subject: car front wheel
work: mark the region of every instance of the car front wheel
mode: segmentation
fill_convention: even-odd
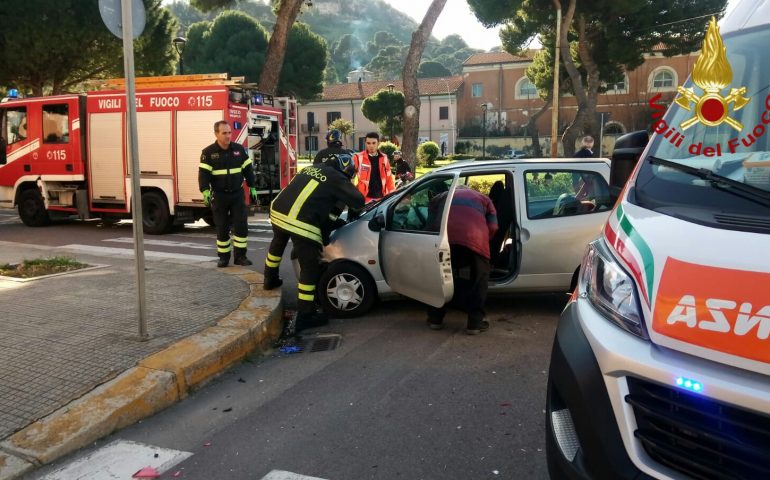
[[[373,306],[377,297],[377,291],[376,286],[368,272],[358,265],[347,262],[338,262],[330,265],[322,274],[319,283],[319,297],[321,305],[326,312],[331,316],[339,318],[349,318],[361,316],[368,312]]]

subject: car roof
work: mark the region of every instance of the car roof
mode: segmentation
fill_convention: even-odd
[[[445,166],[434,169],[433,172],[444,172],[462,168],[472,165],[475,167],[490,167],[499,168],[502,166],[507,167],[519,165],[540,164],[565,164],[582,165],[599,163],[609,165],[610,161],[605,158],[536,158],[522,159],[517,159],[487,160],[482,161],[468,160],[457,161]]]

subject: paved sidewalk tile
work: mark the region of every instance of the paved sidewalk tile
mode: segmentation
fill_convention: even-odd
[[[72,275],[67,275],[10,286],[0,279],[0,411],[0,439],[5,437],[52,412],[134,365],[140,360],[178,340],[210,326],[237,307],[249,292],[248,285],[236,276],[219,273],[212,263],[188,264],[166,261],[147,261],[146,290],[150,341],[139,342],[135,284],[135,268],[132,260],[74,255],[80,261],[110,265],[110,267]],[[5,257],[13,254],[3,246]]]

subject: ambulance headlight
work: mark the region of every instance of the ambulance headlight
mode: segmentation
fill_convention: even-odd
[[[637,289],[633,279],[615,259],[602,239],[597,239],[589,245],[584,258],[581,273],[581,292],[591,303],[598,310],[619,327],[642,338],[648,338],[643,323]]]

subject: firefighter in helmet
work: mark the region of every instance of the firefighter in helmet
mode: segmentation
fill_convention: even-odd
[[[231,142],[231,126],[225,121],[218,121],[213,125],[216,139],[214,143],[203,149],[199,169],[199,188],[203,195],[205,205],[211,205],[217,233],[217,251],[219,258],[217,267],[225,267],[229,264],[231,251],[234,251],[234,264],[245,266],[253,264],[246,256],[248,227],[247,220],[247,210],[244,198],[243,185],[244,179],[250,188],[252,202],[256,201],[255,177],[252,166],[252,162],[243,146],[235,142]],[[230,232],[232,226],[232,239]]]
[[[342,142],[343,136],[339,129],[331,129],[326,135],[327,148],[322,149],[315,155],[313,163],[315,166],[323,162],[331,155],[337,155],[345,153],[350,153],[347,149],[343,148],[343,144]]]
[[[340,205],[345,205],[351,210],[360,210],[364,205],[364,197],[351,182],[356,172],[352,157],[346,153],[329,155],[324,162],[305,168],[295,176],[286,188],[282,190],[271,204],[270,217],[274,234],[266,257],[264,273],[264,290],[270,290],[278,287],[283,283],[279,276],[279,266],[287,243],[291,238],[294,253],[298,258],[300,269],[298,284],[298,310],[296,331],[325,325],[328,321],[325,315],[316,311],[315,298],[316,285],[320,276],[322,247],[328,243],[328,237],[334,224],[330,219],[332,212]]]

